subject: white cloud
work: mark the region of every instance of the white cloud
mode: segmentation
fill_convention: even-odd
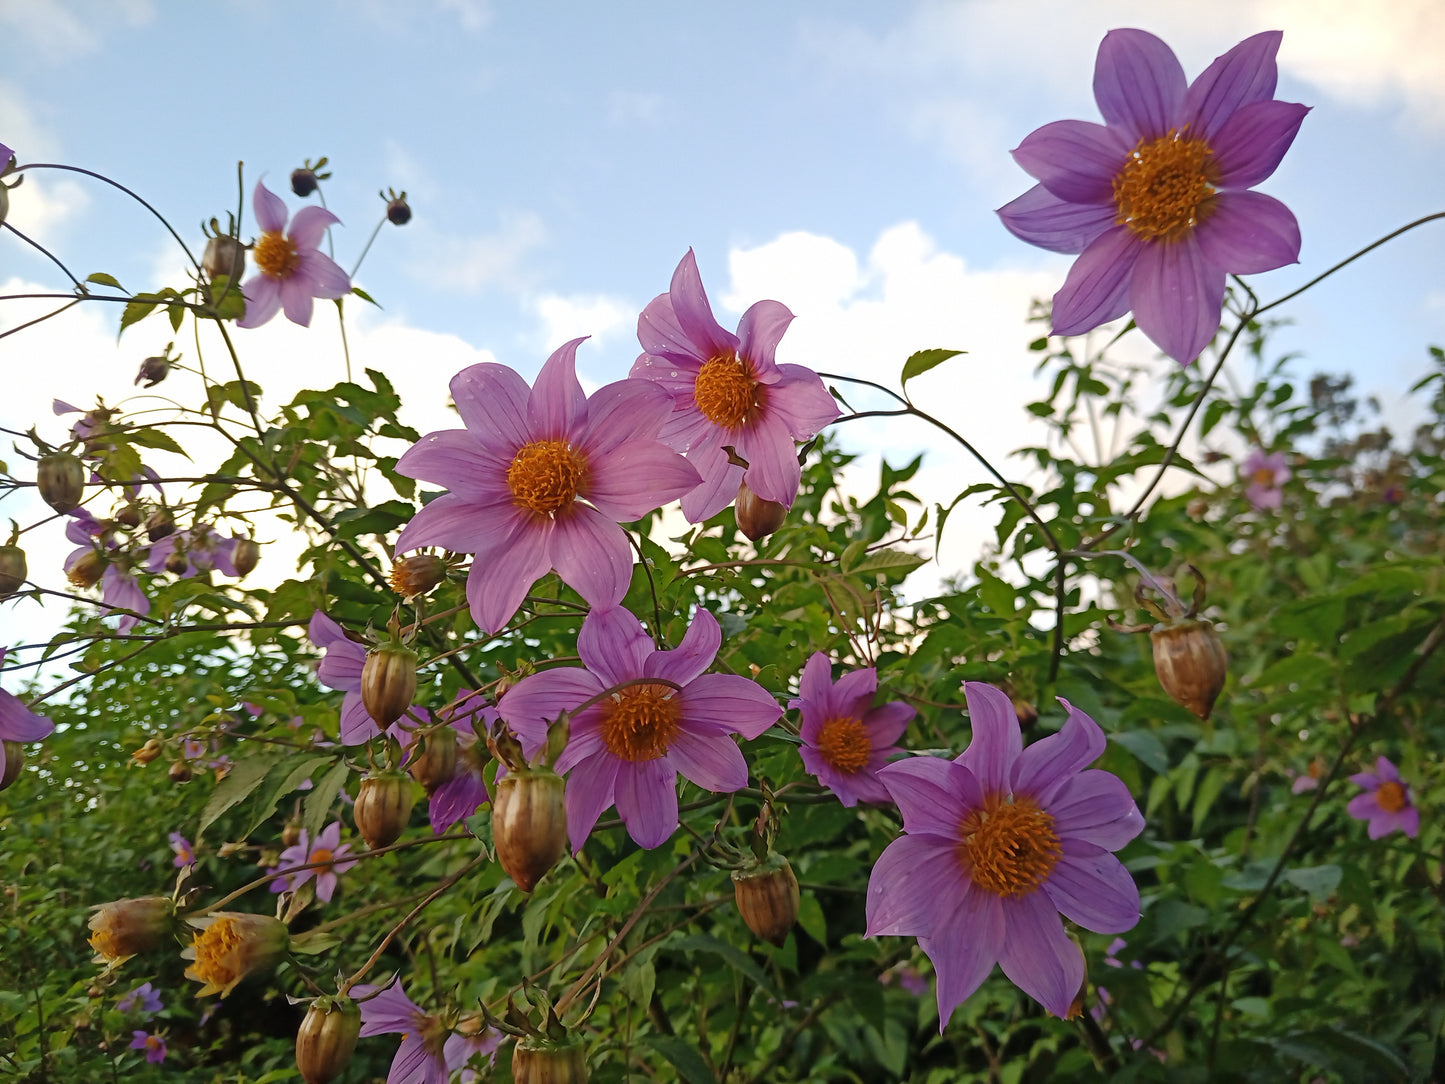
[[[523,262],[525,257],[545,241],[547,233],[544,223],[536,213],[522,212],[503,216],[498,229],[493,233],[476,236],[433,235],[421,249],[426,251],[427,258],[409,264],[408,271],[421,281],[438,288],[470,293],[488,286],[500,286],[515,290],[523,285]]]
[[[463,30],[474,33],[484,29],[492,22],[493,12],[490,0],[436,0],[439,10],[454,17]]]
[[[549,353],[564,343],[580,336],[590,336],[594,346],[614,339],[619,333],[630,333],[636,327],[638,308],[622,298],[599,294],[573,295],[545,294],[533,299],[531,306],[541,321],[541,329],[536,344],[540,350]]]

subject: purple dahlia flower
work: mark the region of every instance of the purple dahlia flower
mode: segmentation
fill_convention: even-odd
[[[889,803],[889,792],[876,775],[892,755],[902,751],[896,744],[916,712],[902,701],[873,706],[878,681],[874,667],[851,671],[833,683],[828,655],[818,651],[807,662],[801,679],[799,697],[789,701],[788,707],[802,712],[801,756],[808,771],[835,793],[844,806],[852,807],[859,801]]]
[[[323,827],[313,844],[308,838],[308,833],[302,828],[298,843],[282,851],[276,870],[311,863],[326,863],[312,868],[302,869],[272,881],[271,892],[295,890],[314,876],[316,880],[316,896],[323,903],[330,902],[338,883],[338,876],[356,864],[356,859],[343,860],[350,851],[350,844],[340,844],[341,825],[339,821]]]
[[[1027,136],[1012,156],[1039,184],[998,211],[1006,227],[1019,238],[1048,250],[1079,255],[1053,302],[1053,332],[1060,335],[1078,335],[1132,311],[1139,328],[1167,354],[1183,364],[1193,362],[1219,329],[1226,275],[1268,271],[1298,260],[1301,234],[1293,214],[1279,201],[1250,189],[1273,174],[1296,134],[1309,107],[1274,100],[1280,31],[1257,33],[1215,60],[1191,85],[1171,49],[1155,36],[1134,28],[1110,31],[1099,46],[1093,91],[1105,124],[1068,120],[1049,123]]]
[[[194,577],[202,571],[217,569],[230,577],[238,577],[232,558],[237,543],[241,540],[240,536],[223,537],[210,525],[197,525],[185,532],[175,532],[150,545],[146,566],[148,572],[162,573],[168,559],[179,549],[187,562],[186,568],[179,574],[180,578]]]
[[[371,985],[358,985],[352,989],[361,1017],[360,1038],[391,1033],[402,1033],[403,1037],[386,1078],[388,1084],[447,1084],[453,1071],[465,1064],[475,1052],[475,1044],[462,1035],[450,1033],[438,1016],[425,1013],[407,997],[399,980],[379,992]]]
[[[672,404],[663,390],[640,380],[611,383],[587,398],[575,374],[576,339],[552,353],[530,388],[516,371],[496,363],[475,364],[453,377],[449,388],[466,428],[429,433],[403,455],[396,468],[402,474],[444,486],[451,491],[431,501],[408,524],[396,542],[397,554],[431,545],[474,555],[466,589],[474,620],[486,633],[496,633],[511,620],[534,582],[553,569],[594,608],[620,604],[632,578],[632,552],[620,523],[634,520],[695,488],[698,474],[686,460],[657,439]]]
[[[703,480],[680,501],[689,522],[702,522],[731,504],[744,480],[757,496],[791,508],[799,489],[801,473],[795,442],[808,440],[839,416],[839,409],[816,373],[802,366],[775,363],[775,348],[794,315],[778,301],[758,301],[743,314],[736,335],[723,329],[714,318],[698,272],[694,254],[690,249],[676,268],[668,293],[656,297],[639,317],[638,336],[644,351],[632,367],[631,376],[656,382],[672,394],[673,410],[660,438],[685,454]],[[728,454],[729,446],[748,466],[737,465]]]
[[[38,741],[50,735],[55,729],[51,720],[32,711],[13,694],[0,690],[0,741],[6,741],[23,743]],[[0,743],[0,776],[5,776],[6,758],[4,746]],[[3,665],[7,649],[0,647],[0,665]]]
[[[133,1030],[133,1040],[127,1049],[144,1050],[147,1062],[157,1065],[163,1061],[167,1053],[167,1049],[164,1037],[158,1034],[151,1034],[143,1030]]]
[[[569,742],[554,767],[567,778],[566,803],[569,836],[574,852],[581,849],[602,811],[615,804],[632,838],[645,849],[666,843],[678,826],[676,779],[679,774],[712,792],[732,792],[747,784],[748,766],[732,735],[756,738],[779,718],[782,708],[754,681],[737,675],[705,673],[721,645],[721,629],[711,613],[700,607],[677,649],[658,651],[636,617],[621,607],[593,610],[583,622],[577,649],[585,668],[561,667],[525,677],[501,698],[497,709],[531,757],[545,743],[548,724],[613,687],[638,679],[660,679],[672,684],[632,683],[571,716]]]
[[[149,614],[150,604],[136,578],[111,552],[119,550],[119,544],[110,536],[108,524],[95,518],[88,510],[82,508],[72,512],[65,531],[67,539],[77,544],[78,548],[69,554],[62,565],[75,587],[94,586],[96,581],[75,569],[82,559],[94,552],[101,555],[105,563],[100,580],[102,617],[115,609],[133,611],[122,616],[116,630],[123,635],[130,632],[138,622],[139,616]]]
[[[1246,458],[1241,468],[1241,475],[1247,482],[1246,497],[1256,510],[1272,510],[1281,508],[1283,494],[1283,485],[1292,477],[1284,451],[1266,454],[1262,449],[1254,448]]]
[[[1395,765],[1387,757],[1379,756],[1375,772],[1358,773],[1349,777],[1350,781],[1364,788],[1365,792],[1356,796],[1348,803],[1347,811],[1352,818],[1368,821],[1368,837],[1373,840],[1399,829],[1412,839],[1417,835],[1419,827],[1419,811],[1412,801],[1409,787],[1403,782]]]
[[[1105,734],[1088,716],[1066,704],[1069,715],[1060,731],[1023,749],[1019,723],[1009,697],[989,684],[968,681],[965,690],[973,731],[972,744],[953,762],[920,756],[881,768],[879,775],[903,813],[905,834],[886,848],[871,873],[867,895],[867,935],[914,935],[935,966],[941,1031],[954,1009],[976,990],[998,962],[1010,980],[1058,1017],[1066,1017],[1086,977],[1081,952],[1064,930],[1061,915],[1094,932],[1116,933],[1131,929],[1139,919],[1139,891],[1113,853],[1142,831],[1143,819],[1123,782],[1107,771],[1083,769],[1105,750]]]
[[[326,228],[341,221],[327,209],[310,205],[296,212],[288,234],[285,202],[258,181],[253,194],[253,212],[262,234],[253,247],[253,260],[259,273],[245,282],[241,289],[246,301],[246,313],[236,324],[242,328],[255,328],[271,320],[280,309],[294,323],[309,327],[315,298],[336,299],[350,293],[351,285],[347,274],[330,258],[318,250]]]
[[[158,992],[154,990],[152,983],[146,982],[135,988],[119,1000],[116,1006],[117,1011],[123,1013],[138,1012],[148,1015],[154,1015],[162,1011],[163,1005]]]

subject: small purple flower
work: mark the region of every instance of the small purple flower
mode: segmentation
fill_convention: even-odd
[[[117,1002],[117,1011],[124,1013],[141,1012],[147,1015],[153,1015],[162,1011],[163,1006],[159,994],[153,988],[152,983],[146,982],[132,990]]]
[[[673,396],[673,411],[659,438],[685,454],[701,476],[701,483],[681,498],[682,509],[689,522],[703,522],[731,504],[744,480],[755,495],[791,508],[802,478],[795,442],[809,440],[839,416],[839,408],[816,373],[802,366],[775,363],[776,347],[794,315],[779,301],[758,301],[745,312],[734,335],[716,322],[701,282],[693,252],[690,248],[674,272],[668,292],[655,298],[639,316],[638,335],[644,352],[633,365],[630,376],[657,382]],[[727,453],[729,446],[748,466],[738,466]]]
[[[367,650],[363,645],[349,639],[340,625],[318,609],[308,625],[308,635],[313,644],[324,649],[326,653],[318,669],[318,680],[326,686],[345,692],[340,717],[340,736],[343,745],[359,745],[379,735],[380,728],[367,712],[361,697],[361,685]],[[407,729],[419,720],[424,724],[430,720],[430,714],[425,709],[413,707],[410,713],[398,719],[386,732],[405,745],[408,737]]]
[[[137,615],[149,614],[150,602],[141,589],[136,578],[112,553],[120,547],[109,535],[109,526],[84,509],[79,509],[71,513],[65,532],[67,539],[78,546],[64,560],[63,567],[73,585],[79,588],[94,586],[93,572],[89,577],[76,567],[93,552],[100,554],[105,563],[100,579],[102,616],[116,609],[134,611],[123,616],[116,627],[121,634],[129,633],[140,619]]]
[[[357,1000],[362,1022],[359,1035],[364,1037],[401,1032],[403,1037],[386,1078],[388,1084],[447,1084],[451,1073],[466,1063],[478,1049],[477,1040],[448,1032],[439,1017],[425,1013],[407,997],[399,980],[378,993],[375,986],[363,984],[353,988],[352,993]]]
[[[1241,468],[1241,477],[1247,481],[1246,497],[1256,510],[1272,510],[1281,508],[1284,483],[1290,480],[1291,474],[1284,451],[1266,454],[1261,448],[1254,448],[1246,458]]]
[[[253,260],[259,273],[242,285],[247,310],[236,326],[250,329],[266,323],[282,308],[289,320],[308,327],[315,298],[332,299],[346,296],[352,288],[347,274],[318,248],[327,228],[341,221],[327,209],[312,205],[299,210],[291,221],[290,233],[283,233],[288,223],[285,202],[258,181],[253,194],[253,208],[258,227],[264,232],[254,245]]]
[[[731,792],[747,785],[748,766],[732,734],[754,739],[780,718],[781,707],[759,684],[735,674],[706,674],[721,644],[721,629],[711,613],[699,607],[680,645],[674,650],[657,650],[636,617],[623,608],[594,609],[583,622],[577,648],[585,668],[559,667],[526,677],[501,698],[497,709],[531,755],[545,743],[548,724],[609,689],[635,679],[661,679],[672,684],[632,683],[571,716],[569,742],[554,766],[559,773],[567,774],[566,803],[569,836],[573,850],[579,852],[602,812],[614,803],[631,837],[644,849],[667,842],[678,826],[677,775],[713,792]]]
[[[178,549],[187,560],[186,568],[178,574],[180,578],[190,578],[202,571],[217,569],[231,577],[239,576],[232,560],[233,551],[241,536],[223,538],[209,525],[196,525],[186,532],[176,532],[150,545],[146,566],[148,572],[157,573],[165,571],[167,561]]]
[[[194,864],[197,860],[192,845],[181,833],[172,831],[168,836],[171,847],[175,853],[173,864],[176,868],[180,868]]]
[[[1294,216],[1279,200],[1249,190],[1272,175],[1294,138],[1309,107],[1274,100],[1281,31],[1257,33],[1218,58],[1190,85],[1172,50],[1156,36],[1134,28],[1109,31],[1098,50],[1093,86],[1104,125],[1074,120],[1051,122],[1028,135],[1012,156],[1039,184],[998,211],[1005,227],[1026,242],[1057,252],[1079,255],[1053,302],[1053,333],[1077,336],[1132,311],[1139,328],[1164,352],[1184,365],[1197,358],[1219,327],[1227,274],[1261,273],[1298,261],[1301,234]]]
[[[158,1034],[150,1034],[143,1030],[133,1030],[133,1039],[128,1049],[145,1050],[147,1063],[158,1064],[162,1062],[167,1054],[167,1050],[164,1038]]]
[[[576,338],[551,354],[530,389],[516,371],[493,362],[469,366],[450,381],[451,395],[467,428],[429,433],[403,455],[396,468],[401,474],[445,486],[449,491],[422,508],[397,538],[396,554],[432,545],[474,554],[466,590],[474,620],[487,633],[497,633],[511,620],[534,582],[553,569],[594,608],[620,604],[632,579],[632,552],[620,523],[634,520],[691,490],[698,482],[696,470],[657,438],[671,405],[668,396],[645,382],[626,380],[609,384],[587,398],[575,374]]]
[[[7,145],[0,143],[0,169],[4,168],[14,156],[13,150]]]
[[[0,688],[0,741],[6,741],[23,743],[38,741],[53,733],[54,725],[51,720],[32,711],[14,695]],[[6,756],[3,744],[0,744],[0,777],[6,774]],[[8,649],[0,647],[0,666],[2,666]]]
[[[972,994],[999,962],[1008,978],[1055,1015],[1066,1018],[1086,976],[1081,951],[1065,932],[1061,915],[1094,932],[1118,933],[1133,927],[1139,919],[1139,893],[1130,875],[1113,853],[1142,831],[1143,818],[1123,782],[1107,771],[1083,769],[1103,753],[1106,739],[1096,722],[1064,702],[1070,714],[1059,732],[1023,748],[1019,721],[1009,697],[983,682],[967,682],[965,690],[973,732],[972,744],[955,761],[918,757],[885,766],[878,773],[903,813],[905,834],[886,848],[871,873],[866,901],[867,935],[914,935],[935,966],[941,1031],[956,1007]]]
[[[479,693],[464,691],[451,708],[442,713],[456,732],[458,745],[455,771],[451,779],[436,788],[430,796],[428,814],[434,834],[440,835],[457,822],[473,815],[488,798],[483,773],[490,757],[478,738],[478,732],[488,732],[499,716],[495,708],[485,705]]]
[[[1408,785],[1403,782],[1394,764],[1387,757],[1379,756],[1375,773],[1365,772],[1350,776],[1350,781],[1364,788],[1365,792],[1351,799],[1347,806],[1347,811],[1351,817],[1368,822],[1368,837],[1374,840],[1399,829],[1412,839],[1417,835],[1419,827],[1419,810],[1413,803]]]
[[[294,891],[312,877],[316,879],[316,897],[323,903],[330,902],[338,883],[338,874],[345,872],[355,865],[356,860],[342,860],[350,851],[350,844],[340,844],[340,821],[326,825],[318,835],[314,843],[309,842],[307,831],[302,827],[298,843],[282,851],[276,870],[309,863],[326,863],[312,868],[301,869],[271,881],[271,892]]]
[[[1326,764],[1322,758],[1316,757],[1311,760],[1305,772],[1298,775],[1294,778],[1291,788],[1292,793],[1296,795],[1317,789],[1326,768]]]
[[[807,662],[801,679],[799,697],[789,701],[788,709],[802,711],[802,758],[808,771],[834,792],[845,807],[855,806],[859,800],[886,804],[891,798],[876,774],[892,755],[902,752],[896,743],[916,713],[909,705],[897,701],[873,707],[877,683],[876,668],[869,667],[847,673],[834,684],[828,655],[818,651]]]

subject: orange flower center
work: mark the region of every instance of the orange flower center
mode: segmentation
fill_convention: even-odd
[[[1314,758],[1307,767],[1307,776],[1312,779],[1318,780],[1322,778],[1326,766],[1324,761],[1319,758]]]
[[[237,950],[243,941],[233,919],[221,917],[194,936],[193,944],[195,960],[192,970],[201,981],[209,985],[225,988],[239,980],[243,973],[237,966],[238,956]]]
[[[727,429],[740,428],[759,405],[758,394],[761,385],[750,375],[747,365],[733,353],[709,360],[701,368],[696,378],[694,396],[699,410],[710,422]]]
[[[1261,467],[1254,472],[1252,477],[1255,484],[1260,486],[1269,487],[1273,486],[1275,479],[1275,471],[1271,468],[1265,467]]]
[[[678,730],[681,716],[681,703],[670,686],[645,684],[623,688],[602,705],[601,735],[608,750],[621,759],[635,762],[651,760],[663,756]]]
[[[585,459],[565,441],[555,440],[530,441],[516,453],[508,469],[507,482],[517,505],[539,514],[553,514],[574,502],[585,479]]]
[[[969,812],[960,825],[959,857],[974,884],[1003,897],[1019,896],[1035,890],[1046,878],[1061,856],[1061,848],[1052,817],[1027,798],[1012,800],[1002,795],[990,795],[983,807]]]
[[[145,1045],[148,1051],[153,1051],[163,1046],[163,1041],[159,1035],[149,1035],[144,1039]]]
[[[295,271],[299,263],[299,255],[295,245],[290,238],[279,232],[268,231],[263,233],[255,245],[253,257],[256,266],[263,273],[274,278],[285,279]]]
[[[1213,209],[1212,200],[1217,173],[1212,150],[1204,140],[1183,136],[1172,129],[1168,134],[1152,141],[1140,141],[1113,180],[1113,193],[1116,206],[1116,222],[1125,225],[1137,236],[1145,240],[1175,241],[1190,233]]]
[[[866,730],[859,720],[849,717],[826,719],[818,735],[817,746],[819,752],[831,768],[846,774],[853,774],[866,767],[872,756],[872,743]]]
[[[308,859],[308,863],[326,863],[315,870],[318,876],[330,871],[332,867],[333,853],[330,849],[324,848],[318,848],[313,850]]]
[[[1408,806],[1408,798],[1404,787],[1401,783],[1393,781],[1383,781],[1376,791],[1376,799],[1381,809],[1389,813],[1396,813]]]

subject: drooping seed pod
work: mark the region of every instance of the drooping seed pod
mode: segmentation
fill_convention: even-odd
[[[781,855],[773,853],[765,860],[732,872],[736,904],[743,920],[755,934],[776,946],[782,946],[788,932],[796,922],[800,907],[800,892],[798,882],[789,862]]]
[[[1227,653],[1211,622],[1198,618],[1184,618],[1155,626],[1150,635],[1156,674],[1161,685],[1171,698],[1201,719],[1208,719],[1216,700],[1226,681],[1228,662]]]
[[[164,564],[165,570],[176,575],[183,575],[190,567],[190,561],[187,554],[176,548],[166,557]]]
[[[99,551],[93,549],[80,555],[71,565],[66,573],[68,581],[75,587],[83,589],[94,587],[102,578],[107,562]]]
[[[367,653],[362,674],[361,693],[364,706],[373,720],[384,729],[403,716],[411,705],[417,690],[416,653],[398,643],[387,643],[371,649]]]
[[[310,1007],[297,1033],[296,1062],[305,1084],[328,1084],[345,1069],[355,1050],[361,1023],[359,1011],[355,1002],[346,997],[318,998]]]
[[[18,546],[11,544],[0,546],[0,600],[8,598],[22,586],[28,577],[27,559],[24,551]]]
[[[145,524],[148,540],[152,542],[156,542],[174,533],[176,529],[173,517],[164,509],[156,509],[147,519]]]
[[[408,769],[413,778],[430,794],[455,776],[457,757],[457,732],[450,726],[441,726],[428,731],[421,740],[421,750],[408,765]]]
[[[96,950],[98,963],[117,964],[138,953],[154,949],[171,936],[176,905],[168,896],[154,896],[114,901],[97,907],[87,923],[91,931],[90,944]]]
[[[168,374],[172,359],[164,354],[145,358],[133,382],[138,385],[144,382],[144,386],[148,388],[153,387],[164,380]]]
[[[238,577],[244,577],[254,570],[258,563],[260,554],[259,544],[250,538],[242,538],[237,540],[231,556],[232,564],[236,571]]]
[[[203,254],[202,265],[207,277],[213,281],[224,276],[234,285],[239,283],[245,272],[245,247],[235,238],[226,233],[209,238]]]
[[[353,810],[353,817],[359,833],[371,849],[387,846],[395,842],[406,828],[415,798],[411,779],[402,772],[381,772],[362,779]]]
[[[164,749],[164,745],[160,740],[153,738],[148,740],[139,748],[131,754],[131,760],[142,765],[149,764],[160,756]]]
[[[492,804],[493,841],[499,863],[523,891],[530,892],[563,854],[567,840],[567,823],[563,779],[549,768],[533,768],[509,773],[497,781]]]
[[[302,827],[298,821],[289,820],[283,828],[281,838],[283,845],[288,848],[296,846],[299,843]]]
[[[69,453],[57,452],[42,457],[37,463],[37,486],[42,497],[48,505],[58,513],[68,513],[80,505],[84,489],[84,466],[79,458]]]
[[[585,1049],[572,1039],[554,1040],[536,1036],[526,1036],[518,1040],[514,1048],[511,1067],[514,1084],[586,1084],[588,1078]]]
[[[298,167],[291,172],[290,183],[293,193],[299,197],[305,198],[314,193],[319,186],[317,175],[313,169],[309,168]]]
[[[414,554],[394,563],[388,581],[393,591],[407,599],[426,593],[443,581],[447,573],[447,564],[442,558],[432,555]]]
[[[4,740],[0,745],[3,745],[3,771],[0,771],[0,792],[11,786],[19,776],[24,766],[26,757],[23,743],[16,741]]]
[[[754,493],[745,482],[740,484],[736,499],[735,514],[738,527],[750,540],[756,542],[779,529],[786,520],[787,510],[781,503],[763,498]]]
[[[132,530],[141,524],[141,511],[138,505],[128,501],[114,513],[113,519],[116,523]]]

